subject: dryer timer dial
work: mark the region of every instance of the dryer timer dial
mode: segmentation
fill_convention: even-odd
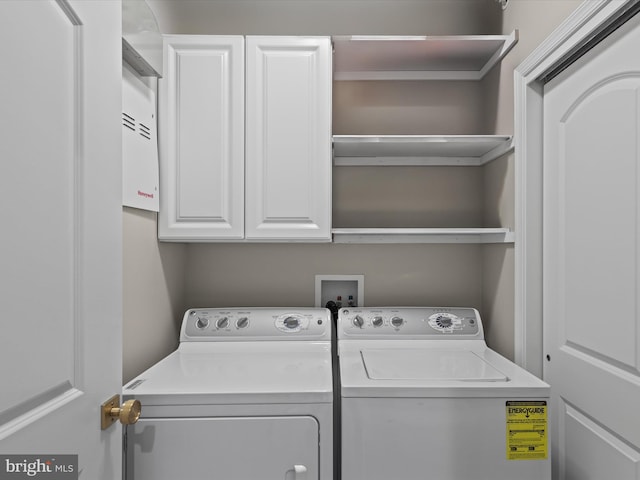
[[[303,316],[294,313],[292,314],[288,314],[282,315],[277,318],[275,322],[275,327],[279,330],[288,334],[296,333],[308,328],[309,324],[308,320]]]
[[[298,317],[292,316],[287,316],[283,321],[284,326],[289,329],[295,329],[299,327],[300,325],[300,320]]]

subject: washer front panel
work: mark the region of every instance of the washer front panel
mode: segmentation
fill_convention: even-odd
[[[455,396],[446,398],[346,398],[342,400],[342,479],[379,480],[550,480],[550,460],[506,461],[505,448],[505,403],[513,398],[506,391],[504,396],[493,398],[459,398]],[[548,397],[532,396],[525,398],[530,401],[548,401]]]

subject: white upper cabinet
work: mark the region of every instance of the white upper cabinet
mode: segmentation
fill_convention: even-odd
[[[164,37],[165,75],[159,83],[160,167],[160,188],[159,239],[179,241],[205,241],[215,239],[235,240],[244,238],[244,40],[241,36],[221,37],[176,35]]]
[[[161,203],[159,221],[160,240],[185,241],[331,241],[331,98],[332,76],[331,43],[329,37],[259,37],[219,36],[176,35],[165,37],[165,77],[160,82],[161,180]]]
[[[331,151],[332,53],[330,37],[247,37],[246,120],[246,239],[275,240],[281,239],[331,241]]]

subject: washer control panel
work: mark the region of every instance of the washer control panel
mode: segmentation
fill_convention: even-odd
[[[358,308],[340,308],[338,324],[339,337],[357,337],[394,336],[406,338],[413,336],[421,338],[433,338],[459,336],[482,338],[482,323],[477,309],[457,307],[447,308],[423,307],[402,307]]]
[[[276,308],[257,308],[249,309],[235,308],[229,309],[216,308],[212,309],[190,309],[184,314],[181,332],[181,341],[215,341],[219,340],[232,341],[264,340],[309,339],[331,339],[331,319],[329,310],[321,308],[296,308],[292,309]]]

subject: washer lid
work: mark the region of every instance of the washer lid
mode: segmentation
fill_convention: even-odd
[[[484,341],[468,340],[452,340],[451,342],[433,341],[391,341],[387,342],[371,341],[358,342],[354,341],[342,342],[339,349],[340,389],[342,398],[352,397],[371,398],[455,398],[462,397],[509,398],[549,397],[550,386],[512,362],[486,347]]]
[[[369,349],[360,351],[368,378],[375,380],[423,380],[499,382],[506,382],[509,378],[471,351],[455,350],[427,350],[423,349],[407,350],[384,350]]]

